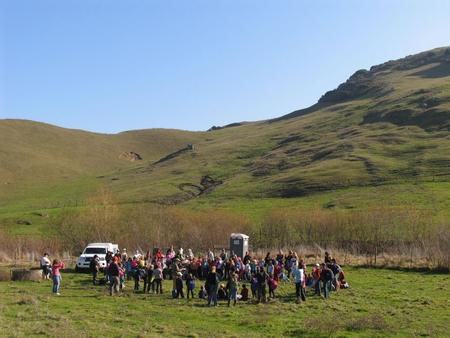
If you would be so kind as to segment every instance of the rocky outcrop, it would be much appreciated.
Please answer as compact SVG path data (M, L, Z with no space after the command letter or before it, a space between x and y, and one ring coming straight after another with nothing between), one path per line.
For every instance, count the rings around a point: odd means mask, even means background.
M129 152L123 152L123 153L119 155L119 159L124 159L132 162L141 160L143 159L138 153L131 151Z

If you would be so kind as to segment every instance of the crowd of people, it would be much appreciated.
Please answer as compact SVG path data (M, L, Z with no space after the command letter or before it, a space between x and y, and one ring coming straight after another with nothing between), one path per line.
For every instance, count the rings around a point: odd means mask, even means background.
M104 284L109 285L109 292L111 296L121 292L127 283L132 283L135 292L139 292L159 294L163 294L163 280L172 280L171 294L173 298L192 298L196 297L206 300L209 306L216 306L219 300L225 300L229 305L252 299L258 302L264 302L277 297L277 288L280 283L293 282L295 286L295 296L298 303L306 301L306 288L310 287L316 295L325 298L330 297L330 292L349 287L343 270L327 251L323 262L314 264L309 272L305 261L298 256L296 252L290 251L285 255L281 249L275 256L269 252L262 260L247 253L242 258L232 252L230 254L224 249L217 255L210 249L205 255L195 256L190 248L186 254L182 248L175 251L172 247L164 253L159 249L155 249L144 254L137 252L131 256L124 250L116 253L108 252L106 256L106 266L101 277L100 259L96 254L90 262L90 270L92 274L92 281L93 285ZM62 263L55 259L50 266L50 261L46 255L40 260L44 277L52 275L55 293L59 295L59 287L61 279L59 271ZM200 285L196 293L196 284Z

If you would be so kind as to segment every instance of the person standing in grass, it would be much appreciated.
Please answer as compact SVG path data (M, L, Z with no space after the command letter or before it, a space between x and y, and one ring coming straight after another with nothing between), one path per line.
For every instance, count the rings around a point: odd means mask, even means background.
M302 301L306 301L306 297L305 286L306 288L305 279L305 275L303 265L294 265L292 271L293 276L294 278L296 290L296 294L297 302L299 303Z
M59 296L60 295L61 275L60 270L65 268L65 266L63 262L58 259L54 259L52 266L52 274L53 286L52 290L54 294Z
M268 282L269 294L269 298L275 298L275 290L276 290L278 286L278 282L273 275L274 274L269 274Z
M256 273L252 275L251 280L251 287L252 299L253 299L257 298L258 286L258 282L256 277Z
M331 265L328 267L332 270L334 277L332 283L333 286L336 292L339 288L338 283L338 279L339 273L342 269L341 268L337 263L335 259L333 258L331 261Z
M212 302L214 306L217 306L217 295L218 289L219 279L216 272L216 267L212 266L210 271L207 276L206 283L206 287L208 295L208 306L212 306L211 305Z
M120 280L120 274L119 267L117 261L118 260L113 260L108 269L109 281L110 282L109 289L110 296L112 296L113 292L117 294L119 292Z
M90 263L90 268L92 275L93 285L96 285L98 273L100 269L100 264L98 255L94 255L94 256Z
M228 296L229 294L228 301L228 305L229 307L232 299L233 301L233 305L236 305L237 298L238 282L238 276L235 272L231 272L228 281Z
M258 303L262 302L260 301L266 302L266 283L268 278L268 274L265 272L264 267L260 267L259 270L256 275L257 283L257 293Z
M193 274L192 273L188 273L186 277L187 298L188 300L190 294L192 299L194 298L194 294L193 292L195 288L195 278Z
M324 294L324 298L328 298L330 294L332 280L334 279L333 273L331 269L324 263L322 263L321 266L322 268L320 272L320 276L322 284L322 286Z
M153 269L154 283L155 287L155 291L158 295L158 293L162 294L163 293L162 284L163 276L163 272L160 261L156 263L156 267L157 268Z
M321 296L321 290L320 283L321 279L320 274L320 265L318 264L316 264L312 270L312 275L314 283L315 296L316 295Z
M119 269L119 288L121 292L125 286L125 269L124 269L122 261L121 260L118 264L117 262Z
M44 279L49 279L51 271L51 261L50 261L48 253L44 253L40 260L40 264L42 271L42 275Z
M184 298L183 288L182 273L180 272L178 272L176 276L175 283L175 298Z
M144 293L150 293L150 291L151 289L153 294L155 290L154 277L153 271L154 267L151 263L148 263L146 267L146 272L144 282Z
M285 256L285 264L284 264L286 272L287 272L287 279L290 279L291 271L292 270L293 254L291 250L289 250L288 255Z
M125 270L127 279L127 281L131 281L133 276L132 259L130 256L125 262L124 265Z

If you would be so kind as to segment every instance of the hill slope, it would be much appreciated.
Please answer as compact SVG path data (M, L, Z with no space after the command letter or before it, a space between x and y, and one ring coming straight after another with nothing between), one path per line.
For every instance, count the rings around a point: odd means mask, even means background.
M232 125L226 128L197 133L172 130L149 130L133 131L112 135L105 135L65 129L29 121L0 120L0 207L9 208L17 203L26 208L42 208L52 206L55 201L67 200L70 205L103 184L109 186L121 202L140 202L179 203L196 198L200 201L248 198L300 197L319 192L356 187L450 181L450 47L433 50L358 71L336 89L325 93L314 106L268 121ZM138 154L143 160L135 159L132 152Z

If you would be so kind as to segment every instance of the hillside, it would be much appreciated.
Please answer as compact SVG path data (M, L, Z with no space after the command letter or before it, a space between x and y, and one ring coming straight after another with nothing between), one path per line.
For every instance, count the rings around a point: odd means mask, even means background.
M419 184L447 184L450 180L450 47L444 47L375 66L368 70L359 70L337 88L324 94L314 106L272 120L232 125L203 132L192 132L173 130L143 130L107 135L65 129L31 121L0 120L0 207L3 211L37 209L65 206L77 206L84 197L101 186L109 186L120 202L151 202L173 204L190 201L188 206L266 198L308 198L322 193L337 196L335 192L401 185L405 194ZM378 198L376 189L367 199Z

